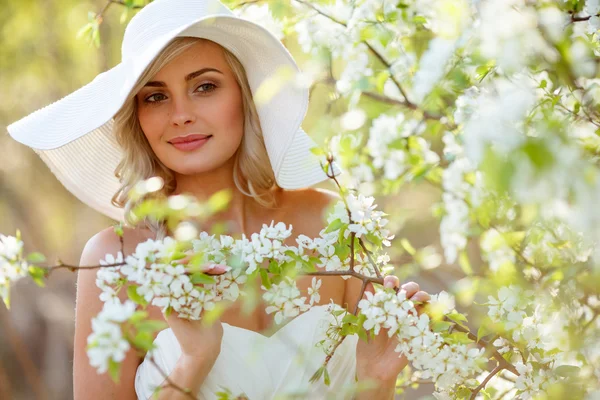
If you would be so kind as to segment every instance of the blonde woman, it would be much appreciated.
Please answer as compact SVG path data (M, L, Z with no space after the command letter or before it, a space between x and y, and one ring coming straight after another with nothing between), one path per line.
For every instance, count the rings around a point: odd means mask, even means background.
M139 181L159 175L165 182L161 195L188 193L203 201L218 190L230 189L233 195L229 208L205 223L204 231L217 221L228 221L231 235L249 235L274 220L294 226L288 245L295 245L295 236L302 234L316 238L324 225L324 212L338 197L332 192L308 188L327 178L309 150L314 144L300 127L308 103L307 90L286 83L267 103L254 103L253 96L260 84L282 68L297 70L295 62L278 40L262 27L234 16L231 11L216 0L156 0L135 15L124 34L122 62L70 95L9 126L10 135L35 149L65 186L82 201L116 220L125 220L130 205L125 194ZM294 355L289 355L288 370L275 372L267 361L285 356L266 347L263 368L241 362L235 346L251 345L250 338L259 338L269 345L268 338L259 334L272 324L262 304L250 315L244 315L236 303L210 329L172 314L166 320L170 328L157 336L158 362L171 381L201 399L215 399L217 389L228 388L253 400L272 398L291 387L290 382L305 383L314 371L292 362ZM91 332L91 319L102 310L95 270L78 272L74 364L74 398L78 400L147 398L165 379L141 356L130 350L123 362L119 382L115 384L107 374L100 375L91 367L86 352L87 338ZM310 389L310 398L324 398L326 390L335 390L355 381L376 380L378 388L356 395L362 399L392 399L396 377L407 363L394 352L395 344L383 334L369 341L347 340L331 371L331 389L319 384ZM320 292L322 305L330 301L353 310L359 299L361 281L324 276ZM90 238L83 251L80 265L95 265L108 254L118 254L122 244L110 227ZM131 254L140 242L170 234L161 226L132 226L124 232L124 254ZM312 335L325 309L316 307L300 316L294 328L310 349L314 344ZM402 286L416 300L427 301L428 295L412 282ZM158 399L181 399L190 397L173 388L161 389ZM159 308L148 306L151 319L165 320ZM305 293L310 285L309 276L298 280L298 288ZM399 286L397 277L385 277L387 286ZM217 275L226 271L220 265L206 272ZM322 354L311 353L318 364Z

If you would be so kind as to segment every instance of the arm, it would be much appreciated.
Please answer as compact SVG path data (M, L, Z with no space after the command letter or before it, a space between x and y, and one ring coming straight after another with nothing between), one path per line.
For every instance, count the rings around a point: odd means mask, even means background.
M103 304L99 297L101 291L95 284L97 269L79 270L77 288L76 318L74 356L74 400L87 399L93 400L106 399L133 400L138 398L135 389L135 376L142 359L133 348L129 350L121 365L121 371L118 383L113 382L108 374L98 374L90 364L86 351L87 339L92 330L90 321L102 310ZM195 396L213 366L219 352L213 351L198 352L201 356L186 356L182 355L168 377L169 381L181 388L189 388ZM121 249L121 243L111 227L90 238L83 251L80 265L98 265L100 259L104 259L106 254L116 255ZM168 321L175 333L181 332L193 338L195 331L186 331L187 322L172 316ZM180 390L166 388L160 391L158 399L189 399L191 395L183 394ZM146 238L129 237L127 229L124 236L125 254L133 253L138 242ZM150 318L164 320L158 308L149 307ZM126 291L122 290L119 295L121 301L125 301L127 297ZM219 332L217 332L216 342L220 342ZM221 328L221 324L216 324L216 329Z
M180 388L190 389L191 393L189 395L183 393L179 390L170 387L163 382L164 388L159 391L159 395L155 398L158 400L189 400L196 397L202 384L212 368L216 360L206 360L200 359L198 360L186 357L182 355L179 359L173 370L169 376L169 380L175 384Z
M395 389L396 381L392 382L384 383L377 381L377 388L370 390L365 390L358 393L354 399L357 400L369 400L374 399L389 400L393 400L395 397ZM361 382L360 378L357 382Z
M91 320L102 310L103 304L99 297L101 291L95 284L97 269L78 270L76 301L76 313L74 347L73 383L75 400L89 400L112 399L137 400L134 385L134 379L137 368L141 361L133 349L129 351L122 363L120 379L119 383L114 383L108 374L98 374L95 368L91 366L86 352L87 338L92 331ZM85 245L79 265L86 266L98 265L100 259L105 259L105 254L110 253L116 255L120 250L120 243L118 238L111 228L100 232L91 238ZM127 294L122 292L120 297L122 301L126 299Z

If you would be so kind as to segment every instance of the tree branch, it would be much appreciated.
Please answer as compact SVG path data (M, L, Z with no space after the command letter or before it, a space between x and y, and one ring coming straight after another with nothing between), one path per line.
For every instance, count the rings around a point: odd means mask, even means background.
M504 369L502 366L499 365L494 368L482 382L479 386L472 390L472 394L471 395L470 400L475 400L477 395L486 385L494 376Z

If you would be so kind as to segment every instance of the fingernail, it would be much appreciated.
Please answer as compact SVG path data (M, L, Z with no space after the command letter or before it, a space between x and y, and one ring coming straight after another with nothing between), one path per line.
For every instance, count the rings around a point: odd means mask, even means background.
M208 271L209 271L215 268L216 266L216 264L211 264L205 269Z
M392 288L394 287L393 282L392 282L388 280L389 281L384 282L384 287L387 288Z

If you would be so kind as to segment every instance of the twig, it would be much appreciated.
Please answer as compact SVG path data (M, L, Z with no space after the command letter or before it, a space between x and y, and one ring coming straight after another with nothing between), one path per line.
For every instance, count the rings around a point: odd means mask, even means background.
M326 13L319 9L315 6L314 5L303 0L295 0L295 1L308 7L312 9L318 13L319 14L331 20L332 21L345 27L347 27L347 25L345 22L341 21Z
M569 11L569 13L571 16L570 20L571 22L572 23L586 21L590 20L593 16L600 16L600 14L585 16L577 16L574 11Z
M376 274L378 278L382 278L380 271L372 257L372 253L367 249L362 238L359 238L359 243L367 255L368 258L374 268Z
M500 367L509 371L518 376L520 375L514 366L510 363L505 360L502 356L495 348L495 347L484 340L480 338L479 339L467 328L459 324L447 317L445 317L446 320L455 324L453 328L460 332L466 333L468 337L476 343L492 353L493 357L498 361Z
M192 400L197 400L192 394L190 389L186 389L182 388L169 379L168 374L165 373L155 361L151 354L148 359L152 364L159 372L159 373L165 377L166 385L162 385L157 388L166 388L171 387L176 390L184 394Z
M479 386L472 390L472 394L471 395L470 400L475 400L475 399L477 395L486 385L494 376L504 369L502 366L499 365L494 368L482 382Z
M414 103L409 100L405 90L392 72L390 63L366 40L362 40L361 43L365 44L371 53L383 64L390 74L390 78L398 89L404 98L404 101L396 100L385 96L370 92L362 92L362 93L374 99L390 104L394 104L403 106L415 111L420 111L425 119L441 121L442 116L432 114L422 109ZM324 12L315 6L303 0L295 0L295 1L312 9L319 14L340 25L347 28L347 24ZM449 129L455 129L454 125L447 123Z
M46 276L49 276L53 271L61 269L67 269L74 273L76 270L91 269L96 269L123 266L127 264L123 263L116 263L103 265L85 266L77 266L69 265L61 263L62 264L51 266L37 266L41 268L47 269Z
M265 0L246 0L248 1L243 1L231 7L233 8L231 9L235 9L249 5L258 3Z
M116 4L124 6L126 6L125 2L122 0L108 0L108 1L104 6L100 12L96 15L96 19L98 20L99 24L103 22L104 16L104 15L108 9L112 4ZM146 6L144 5L134 5L136 6L132 6L129 8L136 9L140 9Z
M360 292L361 294L357 302L356 303L353 315L357 315L358 311L358 305L364 294L365 290L366 290L367 282L366 280L363 280L361 290Z

